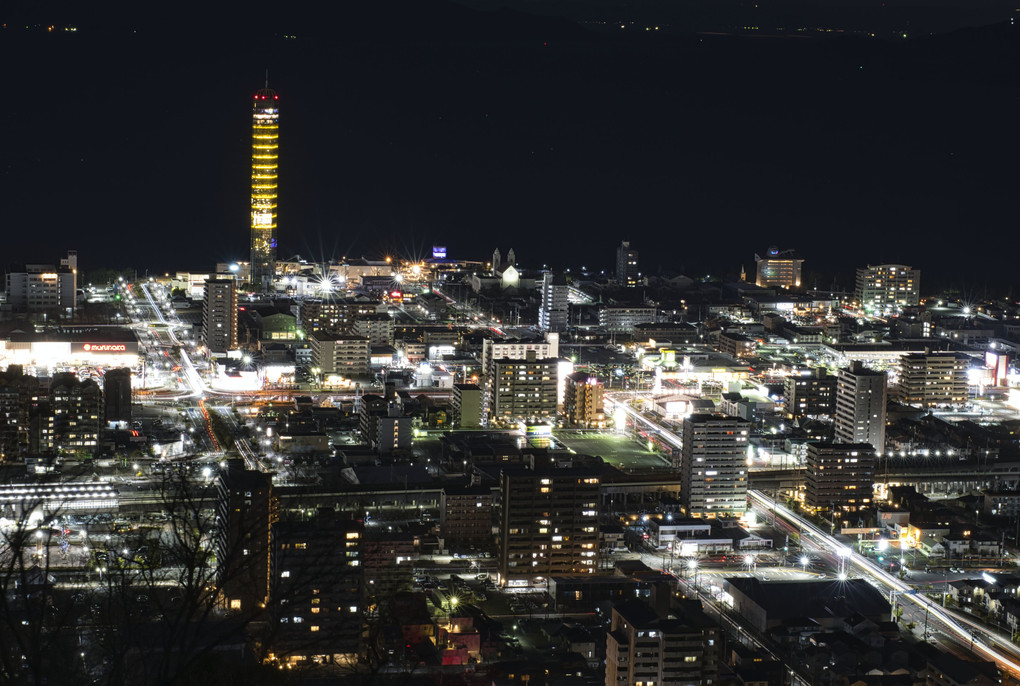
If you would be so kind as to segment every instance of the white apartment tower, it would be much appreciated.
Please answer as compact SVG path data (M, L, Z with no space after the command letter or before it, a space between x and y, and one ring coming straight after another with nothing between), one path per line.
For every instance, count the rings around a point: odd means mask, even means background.
M908 354L900 358L897 387L894 392L899 401L908 405L927 407L933 407L943 405L963 405L968 399L967 370L972 360L967 355L955 353L934 353L927 351L923 353Z
M539 328L544 331L561 332L566 330L568 324L569 302L569 286L564 275L555 275L551 272L546 272L543 277L540 306L538 315L539 319Z
M558 350L559 334L552 332L546 334L545 340L502 340L484 339L483 343L481 363L484 386L482 414L482 425L488 425L489 417L494 403L495 383L494 385L495 360L523 360L532 352L537 359L557 358L559 354ZM557 386L559 394L559 380Z
M884 452L887 405L887 378L886 373L867 369L859 362L854 361L850 367L839 371L837 383L835 420L835 438L837 443L868 443L880 454Z
M682 490L681 501L688 517L713 518L724 516L740 517L746 509L747 475L746 457L750 423L739 418L720 414L697 413L687 417L683 423L683 438L680 465Z
M370 352L370 343L367 337L352 335L343 335L315 332L308 338L311 351L311 360L313 368L323 375L339 375L345 378L363 376L369 374Z
M494 361L493 390L490 419L493 424L512 426L522 421L555 421L557 415L559 378L558 373L559 360L555 358L538 359L533 352L529 352L524 360L516 359L498 359Z
M920 271L904 265L887 264L857 268L855 294L859 306L866 311L878 315L890 315L899 313L905 307L919 305L919 293Z

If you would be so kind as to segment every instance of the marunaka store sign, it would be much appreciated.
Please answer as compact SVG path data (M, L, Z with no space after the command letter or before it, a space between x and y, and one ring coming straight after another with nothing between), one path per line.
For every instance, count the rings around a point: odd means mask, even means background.
M81 351L88 353L124 353L129 352L129 345L125 343L86 343L81 344Z

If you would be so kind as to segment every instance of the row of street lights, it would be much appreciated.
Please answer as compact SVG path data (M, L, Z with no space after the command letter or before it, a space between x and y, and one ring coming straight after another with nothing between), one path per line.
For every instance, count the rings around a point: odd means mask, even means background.
M696 590L698 586L698 573L700 569L698 559L692 557L687 560L685 565L689 581ZM744 557L743 562L747 567L748 572L754 571L758 560L752 555L749 554ZM840 579L847 579L847 557L841 555ZM799 561L802 567L802 572L806 573L806 568L810 562L810 558L804 554Z

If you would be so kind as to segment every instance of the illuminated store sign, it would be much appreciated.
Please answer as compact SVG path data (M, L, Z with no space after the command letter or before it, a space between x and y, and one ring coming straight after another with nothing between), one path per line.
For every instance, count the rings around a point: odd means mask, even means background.
M82 349L86 352L127 352L127 345L122 343L96 344L84 343Z

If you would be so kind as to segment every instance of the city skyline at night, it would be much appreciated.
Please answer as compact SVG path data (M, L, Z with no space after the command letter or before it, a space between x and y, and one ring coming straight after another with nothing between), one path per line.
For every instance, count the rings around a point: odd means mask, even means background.
M0 62L7 64L0 177L4 265L0 321L0 684L453 686L1020 686L1020 310L1015 251L1020 10L999 0L393 0L326 5L249 0L239 12L226 5L15 0L0 6Z

